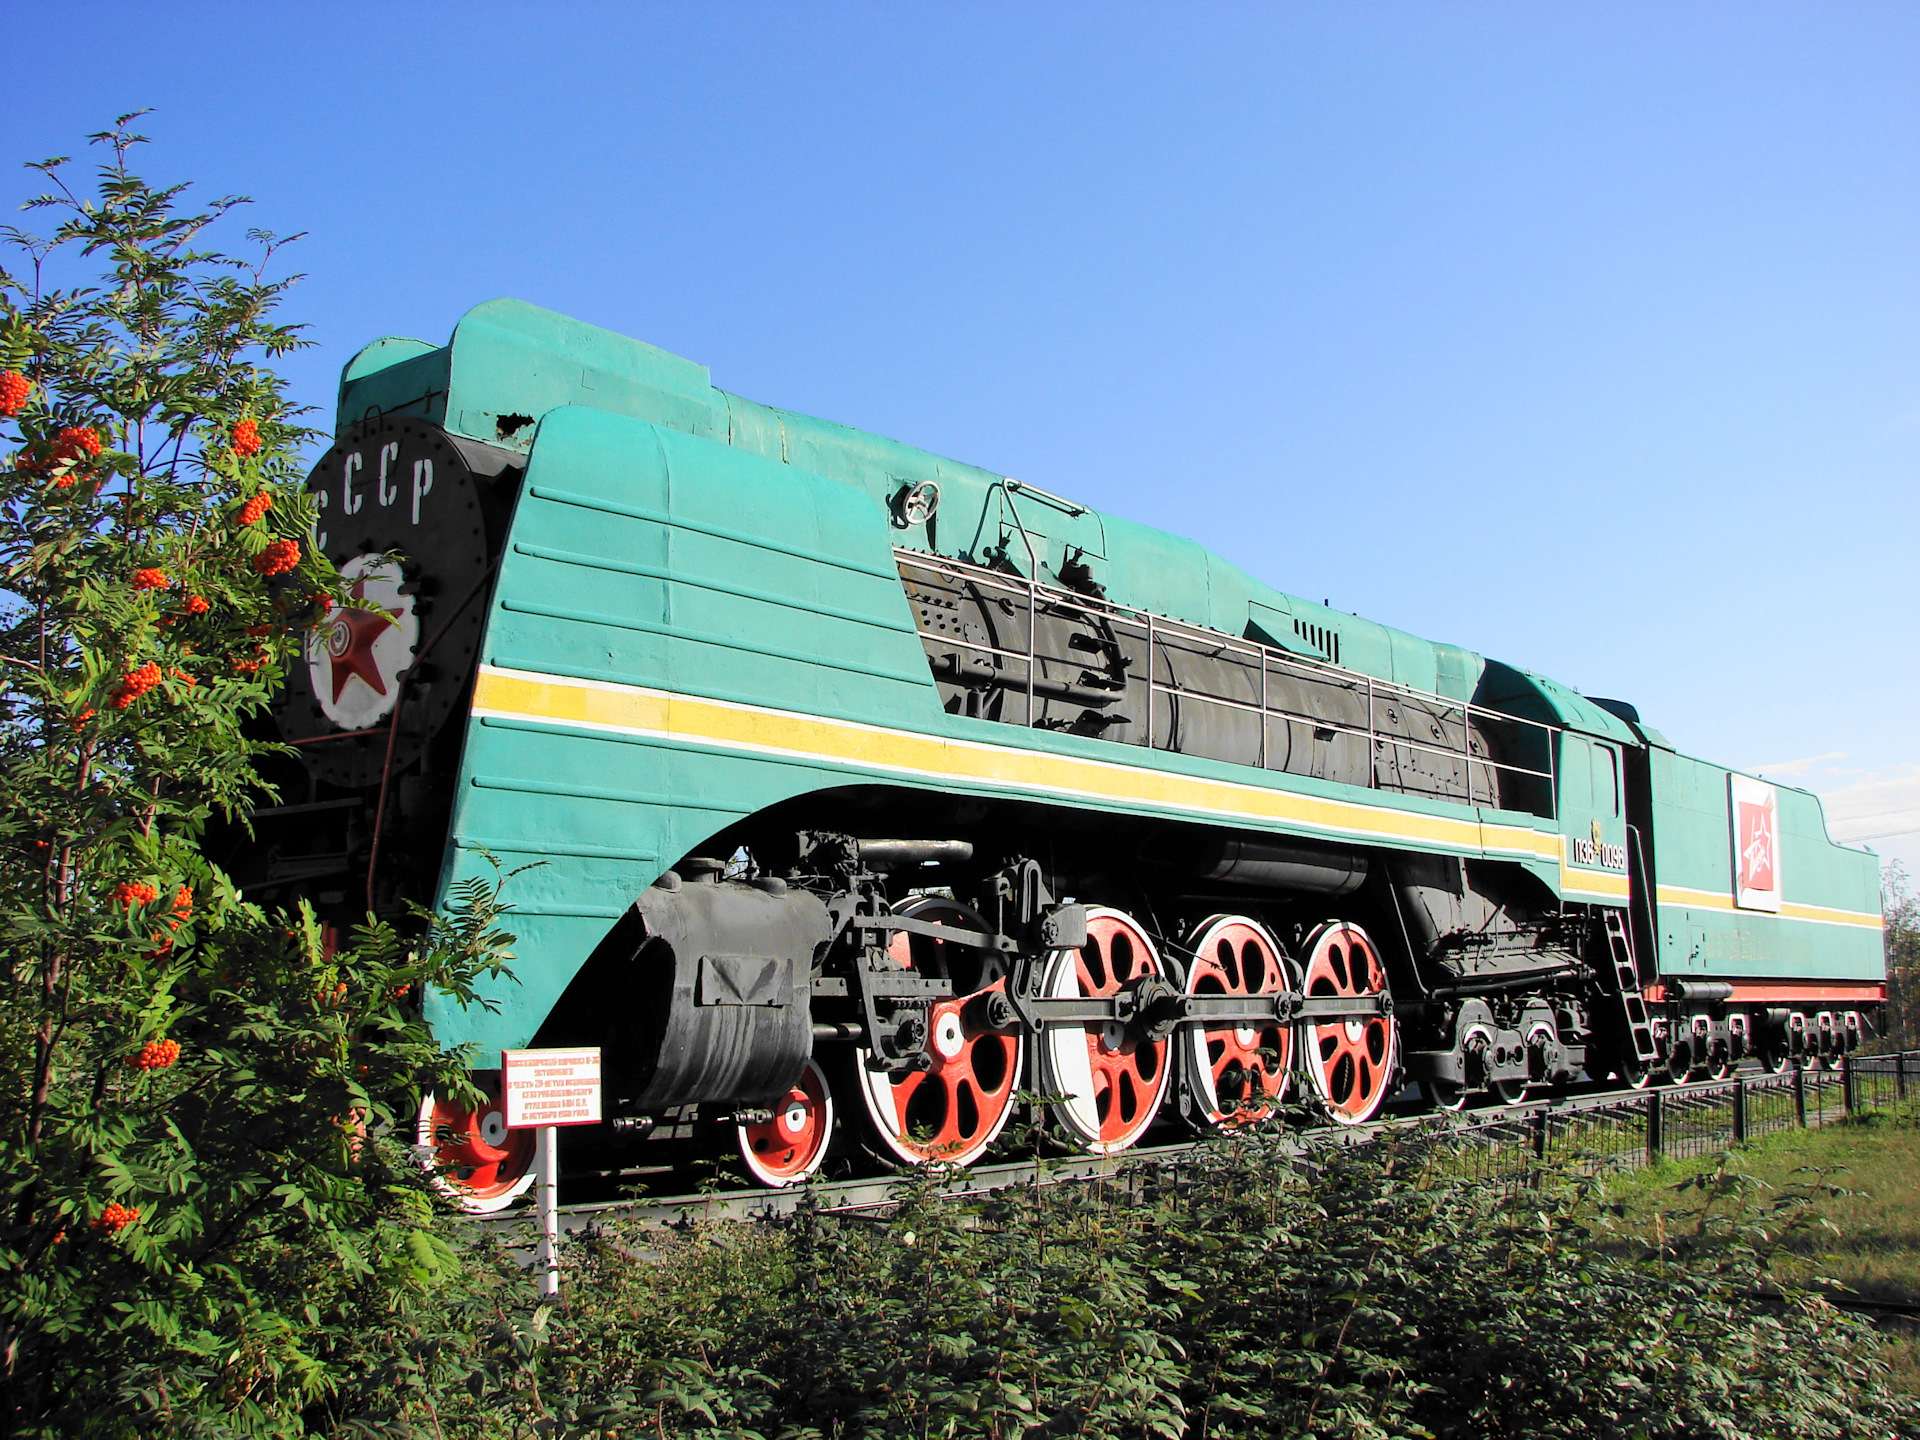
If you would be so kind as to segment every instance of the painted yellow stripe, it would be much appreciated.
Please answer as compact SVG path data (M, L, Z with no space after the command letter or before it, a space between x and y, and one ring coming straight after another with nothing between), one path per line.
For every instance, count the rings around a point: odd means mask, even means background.
M1581 896L1612 901L1624 904L1630 897L1630 881L1626 873L1579 868L1572 866L1567 857L1571 842L1562 836L1560 862L1560 880L1563 893L1570 896Z
M1817 923L1845 925L1879 930L1884 928L1883 916L1876 912L1860 912L1784 901L1778 913L1780 917ZM1732 893L1712 891L1662 884L1657 887L1658 902L1663 905L1734 912L1736 908ZM1769 912L1743 910L1743 914L1763 916Z
M477 716L541 722L614 733L697 741L750 752L854 765L941 782L958 779L990 783L1038 793L1142 804L1214 817L1285 823L1356 838L1392 839L1555 862L1572 891L1612 899L1626 898L1627 877L1566 867L1563 836L1528 828L1424 814L1115 764L692 697L649 689L482 666L472 706Z
M1735 908L1732 894L1662 884L1657 887L1657 897L1660 904L1731 911Z

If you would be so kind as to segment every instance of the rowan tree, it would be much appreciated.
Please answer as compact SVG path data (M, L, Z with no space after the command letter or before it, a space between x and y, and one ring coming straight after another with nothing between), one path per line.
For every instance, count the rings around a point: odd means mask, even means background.
M313 516L298 482L304 429L272 364L306 343L276 312L295 275L275 276L285 241L249 230L247 260L205 248L244 199L189 204L186 186L154 187L133 172L132 114L92 138L103 159L87 186L64 157L34 164L48 189L27 208L52 218L51 231L0 233L14 263L0 270L0 962L0 1363L8 1433L53 1432L218 1414L245 1429L277 1433L339 1382L329 1358L364 1324L452 1273L419 1172L404 1148L410 1099L430 1085L461 1087L465 1062L432 1042L414 1000L425 985L470 998L473 979L506 957L493 892L475 888L463 909L403 933L372 921L337 945L307 911L270 915L241 896L198 847L205 825L260 804L257 723L311 625L348 598L338 577L307 541Z

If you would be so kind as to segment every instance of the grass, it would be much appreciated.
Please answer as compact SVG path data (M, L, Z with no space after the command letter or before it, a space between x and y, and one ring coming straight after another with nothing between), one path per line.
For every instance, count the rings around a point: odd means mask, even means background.
M1842 1290L1873 1300L1920 1304L1920 1108L1910 1107L1808 1130L1788 1129L1715 1157L1661 1164L1615 1182L1606 1193L1603 1224L1616 1247L1640 1254L1647 1262L1695 1271L1721 1271L1757 1262L1763 1283L1791 1289ZM1910 1321L1882 1321L1891 1380L1909 1394L1920 1395L1920 1326Z

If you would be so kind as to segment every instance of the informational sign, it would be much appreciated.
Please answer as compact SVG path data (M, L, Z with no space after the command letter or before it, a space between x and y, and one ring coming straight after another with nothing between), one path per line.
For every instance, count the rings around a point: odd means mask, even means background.
M502 1051L502 1067L505 1120L508 1129L593 1124L602 1120L601 1053L598 1047Z
M1735 773L1730 776L1730 811L1736 905L1740 908L1778 913L1781 908L1781 867L1777 789L1773 785Z

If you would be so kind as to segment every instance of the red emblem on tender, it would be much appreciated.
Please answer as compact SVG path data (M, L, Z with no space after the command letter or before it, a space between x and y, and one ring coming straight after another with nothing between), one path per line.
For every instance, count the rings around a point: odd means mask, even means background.
M309 676L315 700L332 724L349 730L370 728L388 717L398 696L398 676L411 664L420 633L412 595L400 592L404 577L400 564L380 554L358 555L341 566L341 576L351 582L349 594L370 608L337 608L310 634L307 652Z
M1775 842L1772 806L1742 802L1737 804L1740 870L1739 883L1743 889L1766 891L1775 890Z
M401 618L403 611L380 608L364 610L343 608L335 612L325 640L331 663L332 698L337 704L348 681L356 676L366 682L380 696L387 696L388 688L372 651L376 642L395 628L393 622ZM356 600L366 600L367 577L363 576L354 583L348 594Z

